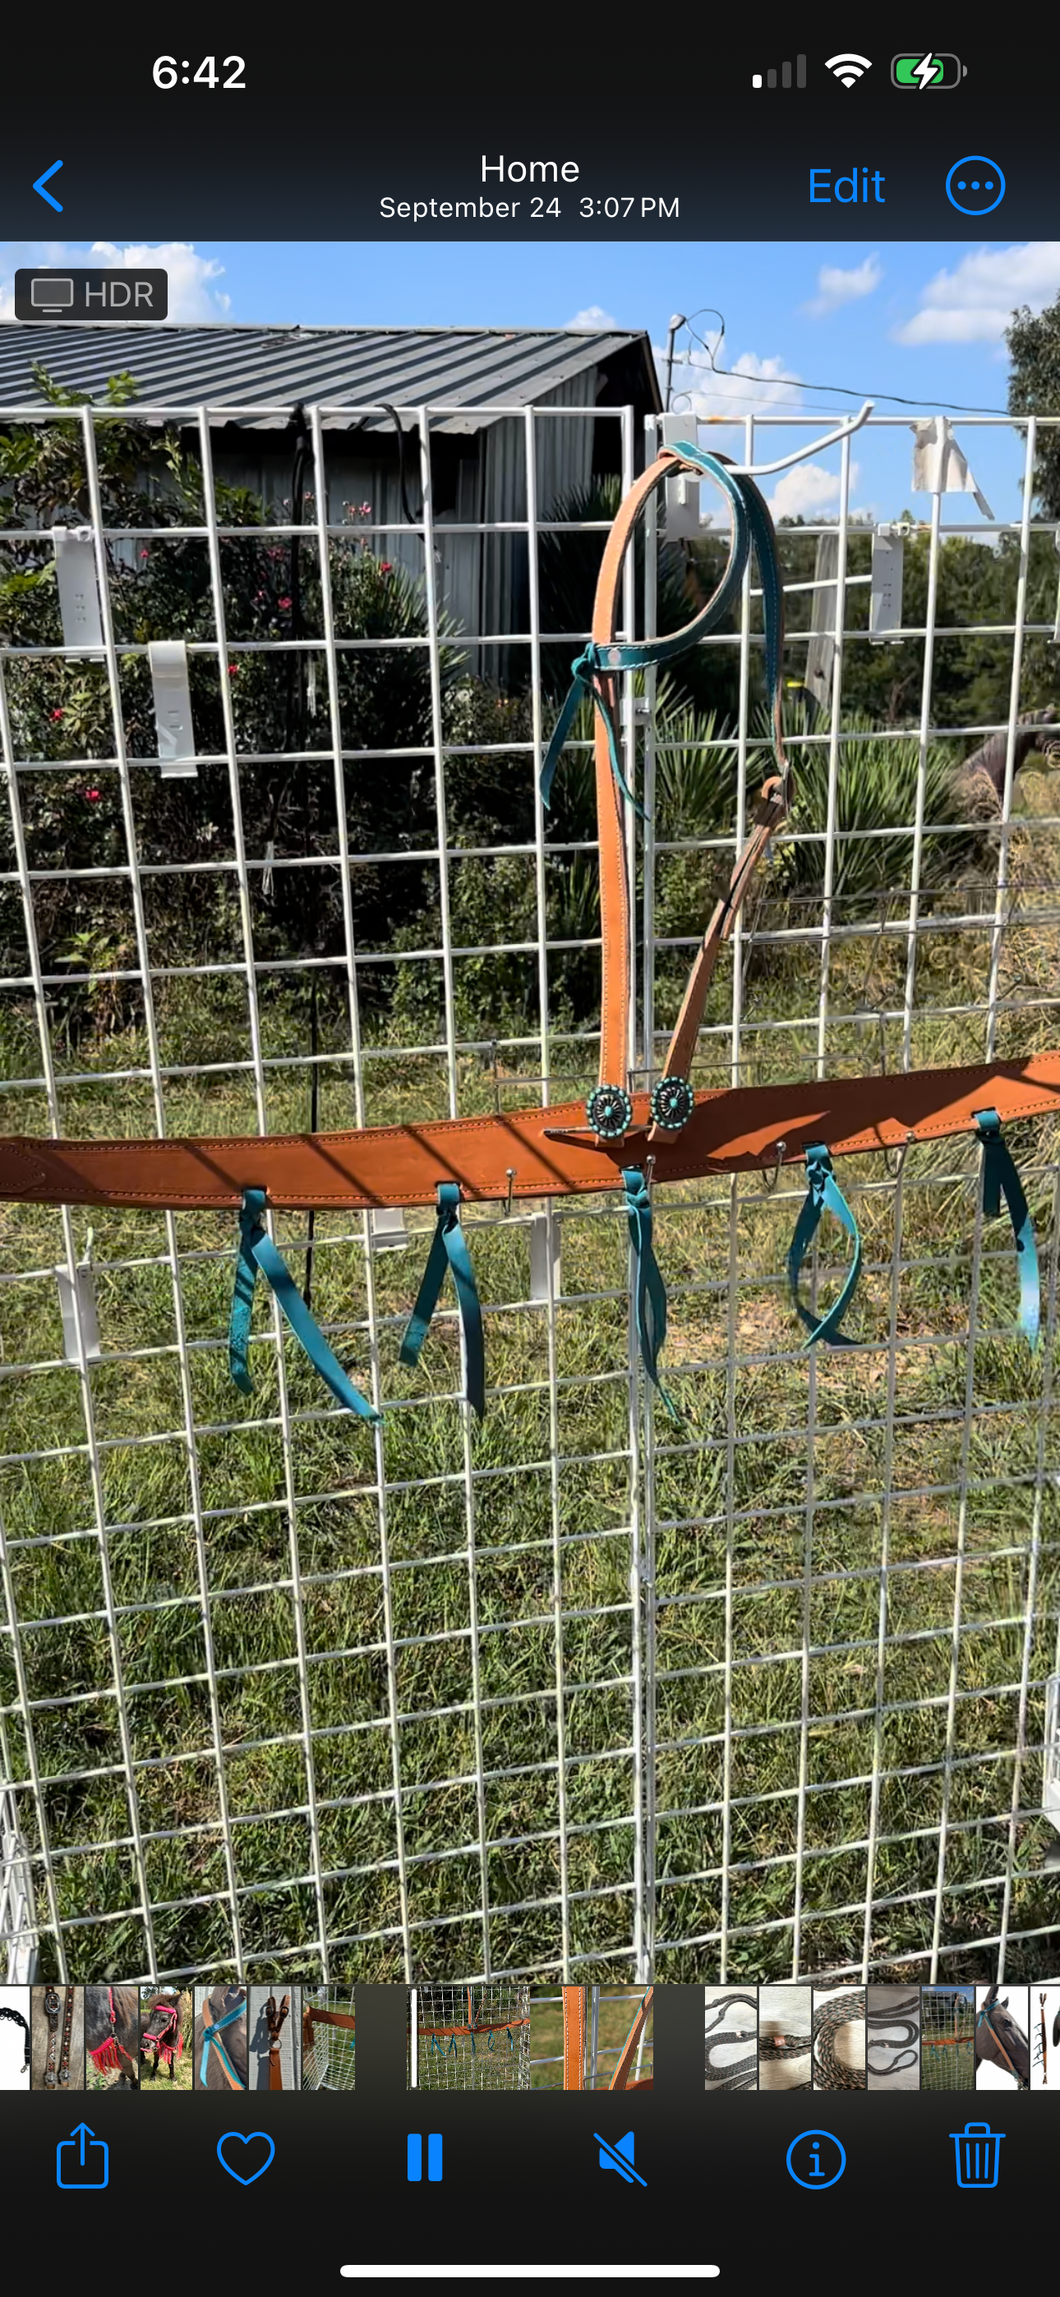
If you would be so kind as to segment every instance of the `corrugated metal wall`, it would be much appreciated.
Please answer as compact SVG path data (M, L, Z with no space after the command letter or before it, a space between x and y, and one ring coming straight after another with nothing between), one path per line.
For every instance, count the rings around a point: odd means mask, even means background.
M521 520L527 517L525 427L519 418L503 418L469 439L457 465L456 500L435 513L441 596L446 616L463 633L525 631L527 627L528 565L525 536L445 533L446 526ZM346 506L371 505L370 519L350 518L351 530L394 522L392 531L371 541L376 552L419 578L423 571L421 539L406 533L398 467L394 459L376 460L365 449L349 455L328 442L328 523L341 525L349 515ZM559 497L575 486L587 484L592 474L594 424L583 416L540 423L536 428L539 517L547 518ZM252 490L279 511L290 485L290 464L253 450L233 450L226 444L215 451L216 477ZM501 686L526 671L525 648L471 647L468 666ZM580 373L548 394L542 405L595 405L597 370ZM413 515L421 511L415 442L407 459L406 486Z

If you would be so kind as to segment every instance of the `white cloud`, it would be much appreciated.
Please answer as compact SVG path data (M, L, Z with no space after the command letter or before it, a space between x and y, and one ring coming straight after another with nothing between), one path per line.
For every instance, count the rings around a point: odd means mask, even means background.
M201 257L190 243L180 242L120 246L97 241L86 254L84 248L52 243L4 251L9 261L14 253L15 268L43 265L53 268L64 265L84 267L94 261L108 268L165 269L169 280L169 320L200 323L223 320L230 314L231 298L211 283L224 277L224 268L216 259ZM0 321L14 318L14 277L0 279Z
M921 308L915 316L894 331L894 340L909 346L938 342L1001 342L1016 307L1025 305L1038 313L1060 293L1060 241L1039 241L1002 249L982 249L965 256L952 271L941 270L920 293Z
M601 306L595 305L581 310L570 320L566 324L570 331L599 331L617 327L618 323L613 316Z
M706 351L694 351L674 362L672 386L676 412L688 412L701 422L721 417L740 424L746 414L753 414L758 418L799 408L803 388L783 359L745 351L731 362L731 372L717 373L712 368ZM666 353L656 348L655 357L664 390L666 378ZM720 338L711 346L716 356Z
M878 257L871 255L858 266L848 269L832 266L822 266L818 273L818 295L804 307L807 314L816 317L825 316L847 304L872 294L881 283L884 273Z
M155 246L139 245L117 247L111 243L97 242L91 248L91 256L99 259L108 267L137 269L160 268L167 270L169 284L169 320L174 321L208 322L226 319L231 309L231 297L212 286L212 282L224 276L224 266L215 260L198 255L191 243L171 242Z
M838 510L841 484L840 473L808 461L794 466L778 478L769 506L775 519L802 517L812 522L819 520L823 513ZM850 471L851 490L856 486L859 474L858 465L852 461ZM853 516L864 515L858 510Z

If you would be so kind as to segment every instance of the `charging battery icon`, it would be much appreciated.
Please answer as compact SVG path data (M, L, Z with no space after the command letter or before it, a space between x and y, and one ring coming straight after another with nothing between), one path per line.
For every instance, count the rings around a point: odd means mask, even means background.
M968 72L966 68L954 54L933 52L898 55L892 60L891 73L892 82L899 88L917 92L951 89L959 85Z

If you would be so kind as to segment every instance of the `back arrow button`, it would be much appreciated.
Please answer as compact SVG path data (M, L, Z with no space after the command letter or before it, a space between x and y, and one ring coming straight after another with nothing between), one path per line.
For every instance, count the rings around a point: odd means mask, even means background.
M62 161L54 163L35 180L32 188L57 212L63 213L61 204L49 191L44 188L51 178L63 165Z

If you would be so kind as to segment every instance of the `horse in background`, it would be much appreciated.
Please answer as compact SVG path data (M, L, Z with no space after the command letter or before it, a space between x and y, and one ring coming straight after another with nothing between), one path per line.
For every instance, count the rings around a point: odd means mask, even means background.
M977 2020L975 2042L976 2058L994 2064L1014 2078L1019 2089L1028 2089L1030 2081L1030 2054L1028 2037L1024 2034L1008 2007L1008 1997L998 2001L999 1982L995 1982L990 1988Z

